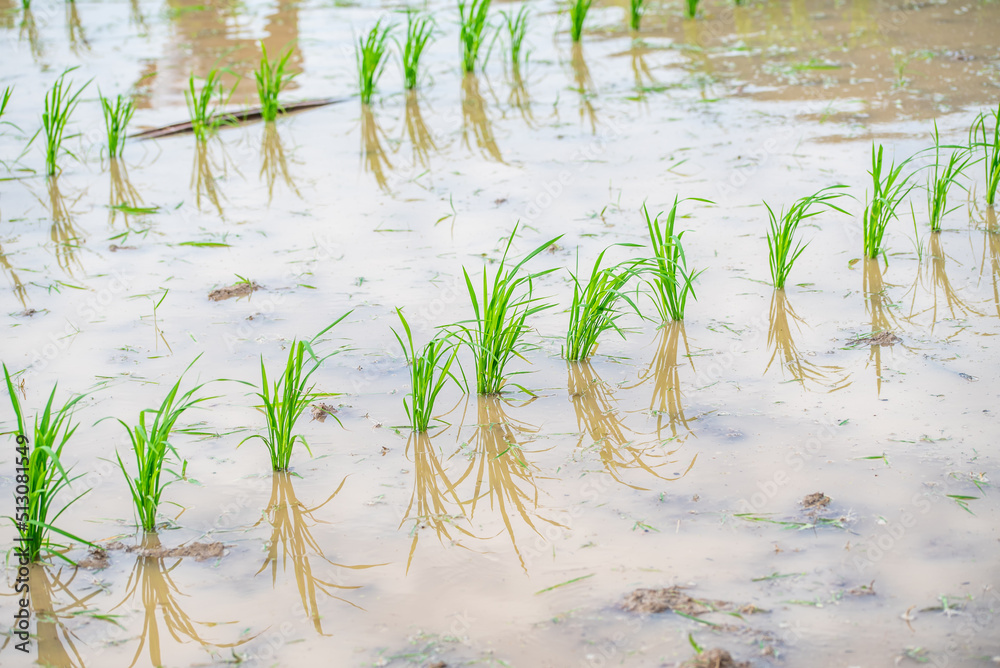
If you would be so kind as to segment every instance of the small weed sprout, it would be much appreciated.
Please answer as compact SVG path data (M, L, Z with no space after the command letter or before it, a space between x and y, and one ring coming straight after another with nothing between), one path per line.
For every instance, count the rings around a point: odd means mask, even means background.
M292 340L283 372L273 383L269 382L266 367L262 356L260 361L261 381L261 391L255 394L262 400L266 423L266 435L257 434L244 439L240 444L255 439L263 441L268 451L273 471L285 471L289 469L291 454L296 442L301 441L311 457L312 453L304 436L295 432L295 424L306 408L314 401L328 395L313 392L314 386L309 384L310 378L326 358L318 358L312 348L313 343L349 315L349 311L308 341ZM306 352L311 366L307 367Z
M359 94L363 105L370 105L377 84L384 71L387 60L389 38L393 26L383 26L380 18L366 36L359 37L356 52L356 59L358 74Z
M168 441L178 420L186 410L213 397L194 398L196 393L206 384L197 385L182 394L178 394L183 377L198 359L197 357L182 373L158 408L140 410L138 426L131 426L118 419L129 435L136 466L136 476L131 476L120 454L116 452L118 464L127 481L135 510L142 528L146 533L155 531L157 514L163 491L170 484L183 476L186 463ZM181 472L166 468L168 457L176 458L181 464ZM174 479L163 481L163 472L169 473ZM152 416L152 422L147 424L148 416Z
M646 0L629 0L629 22L631 30L635 31L639 31L642 17L645 11L645 4Z
M557 241L561 235L537 247L512 268L507 268L507 256L518 228L515 224L491 285L486 270L483 275L481 299L466 269L462 268L474 311L474 319L454 324L458 338L471 349L475 363L477 394L499 394L504 384L506 365L526 348L522 340L529 329L526 319L553 305L542 303L532 295L534 279L554 271L550 269L530 274L519 274L522 267L534 257Z
M981 148L986 180L986 200L988 205L993 206L996 201L996 195L1000 181L1000 104L999 102L996 111L992 111L980 113L974 121L970 130L969 146L970 152ZM993 129L991 134L988 130L987 123L992 119Z
M397 307L396 312L401 322L405 336L405 341L395 329L392 330L402 350L407 363L410 367L411 389L411 403L404 398L404 407L412 430L417 433L427 432L432 417L435 401L449 379L457 381L451 373L450 369L456 357L457 348L445 339L436 337L432 339L418 352L414 344L411 329L401 310Z
M932 173L928 174L926 189L927 195L927 206L929 221L932 232L940 232L944 216L960 207L947 208L947 196L951 186L956 184L958 179L972 160L972 154L967 148L960 148L953 151L947 164L942 166L940 158L941 146L937 125L935 120L933 136L935 156Z
M652 299L663 322L683 320L688 296L696 297L692 282L701 274L688 269L682 243L683 232L675 235L674 230L679 199L675 196L673 205L663 222L659 222L661 214L651 217L645 204L641 207L646 223L653 255L647 262L645 271L652 276L645 280L652 290ZM696 198L687 198L697 201L712 203L707 200Z
M407 11L407 26L405 43L401 45L397 42L401 52L402 66L404 77L404 86L407 91L417 89L420 60L425 49L430 42L434 34L434 23L430 17L419 15L416 11Z
M193 132L198 142L205 142L215 132L223 122L218 109L229 100L225 95L219 70L212 68L203 82L199 91L196 86L197 78L193 74L189 77L188 86L185 92L185 97ZM217 102L213 103L213 98L217 98Z
M625 291L625 287L635 273L632 265L626 264L604 268L600 266L606 253L606 249L597 257L586 285L582 285L578 277L579 265L576 274L570 273L574 287L568 328L563 353L564 358L569 361L580 361L588 359L593 353L599 336L605 331L613 329L624 339L624 334L615 321L624 313L618 307L619 302L624 301L637 313L639 309ZM619 244L636 248L638 244Z
M572 41L576 43L580 41L586 16L590 8L592 0L572 0L569 10L570 20L570 30Z
M257 91L261 108L261 117L266 122L274 121L283 110L278 100L279 93L293 80L297 73L287 72L288 62L292 54L292 49L288 48L284 54L273 61L269 61L265 45L261 42L262 55L258 67L254 73Z
M66 83L66 76L76 68L71 68L62 73L45 96L42 118L42 128L45 139L46 176L54 176L57 171L57 157L64 152L71 154L63 146L64 141L73 136L66 136L65 132L70 116L77 106L80 96L90 82L86 83L73 93L72 82Z
M890 220L897 217L896 210L903 199L914 186L908 183L910 175L903 177L902 172L903 168L913 158L908 158L898 165L890 163L884 177L883 148L880 144L877 149L872 144L872 168L869 173L872 179L873 191L871 198L866 204L862 220L864 253L867 258L876 258L882 251L883 236Z
M17 453L15 458L17 486L15 499L16 515L10 518L18 532L20 547L32 562L38 561L44 556L51 555L73 563L57 549L65 546L50 541L49 531L86 544L90 543L54 526L60 515L83 495L86 491L66 503L58 510L53 509L53 503L58 495L80 476L71 477L61 462L64 448L75 432L77 426L72 424L72 413L83 395L77 395L58 408L53 408L57 386L53 387L41 416L36 415L30 437L21 405L7 368L3 365L5 381L18 426ZM34 440L29 453L28 440L32 436Z
M113 159L121 156L125 145L127 127L134 113L135 108L132 100L119 94L113 101L99 94L107 136L109 157Z
M474 73L480 64L480 50L485 41L489 25L488 16L491 0L459 0L458 5L460 24L459 36L462 55L462 65L464 73Z
M520 79L522 67L526 67L529 56L528 52L524 50L524 42L527 32L529 14L527 6L522 6L517 13L502 11L501 15L506 29L509 42L509 62L511 69L511 76L515 81Z
M797 200L787 211L783 210L778 214L764 201L768 213L770 226L767 236L771 279L774 288L783 289L794 262L805 249L805 245L795 240L795 236L799 223L806 219L821 213L822 209L816 209L816 205L825 205L830 208L846 214L844 210L832 204L832 200L844 195L832 190L848 187L843 184L822 189L816 193Z

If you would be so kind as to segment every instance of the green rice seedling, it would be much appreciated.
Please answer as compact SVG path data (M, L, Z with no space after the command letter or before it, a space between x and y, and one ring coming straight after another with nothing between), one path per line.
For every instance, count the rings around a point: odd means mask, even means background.
M379 79L383 72L387 61L388 41L393 26L383 26L380 18L366 36L359 37L356 49L356 60L358 72L359 91L362 104L369 105Z
M225 95L220 73L218 69L212 69L203 81L200 90L196 88L196 77L192 74L189 78L188 87L185 91L185 96L193 132L197 141L204 142L215 132L222 123L222 118L219 113L220 109L228 99ZM213 104L213 98L218 99Z
M0 98L0 119L2 119L4 113L7 107L13 91L13 87L6 87L3 94Z
M90 543L54 526L60 515L83 495L86 491L55 510L53 504L57 496L81 476L71 477L61 462L64 448L75 432L77 425L72 425L72 413L83 395L77 395L58 408L53 408L57 386L54 386L40 417L36 414L30 435L34 440L29 452L29 434L21 405L7 368L3 365L6 384L18 428L15 463L15 511L12 520L18 532L19 549L25 553L30 561L38 561L45 555L53 555L73 563L56 549L63 546L50 540L49 533L53 532L86 544Z
M872 179L873 191L871 198L867 203L862 219L864 251L866 257L875 259L882 251L882 240L889 221L897 217L896 210L898 206L914 186L908 185L909 175L903 177L902 172L903 168L913 158L908 158L898 165L891 161L884 175L883 148L880 144L877 150L872 144L872 168L869 173Z
M933 132L935 156L932 173L928 174L926 189L929 221L932 232L940 232L942 218L959 207L947 208L947 198L949 189L954 185L972 160L972 154L970 150L963 148L953 151L947 164L942 166L940 158L941 145L937 126L935 120Z
M569 8L571 37L573 42L579 42L582 35L583 25L587 14L590 8L592 0L573 0Z
M72 88L72 81L66 83L66 76L76 68L71 68L64 71L45 95L42 119L42 128L45 140L46 176L55 176L57 169L57 158L63 152L67 152L63 146L63 142L69 138L64 134L71 114L77 106L80 95L87 86L89 81L73 93Z
M450 368L456 358L457 348L444 338L433 338L418 352L414 345L411 329L401 310L397 307L396 311L404 330L406 338L405 342L396 329L392 330L410 367L412 405L404 397L404 407L413 431L417 433L426 432L431 420L435 402L439 394L446 384L449 378L457 381L451 373Z
M404 75L404 86L406 90L413 90L417 88L420 59L425 49L434 35L434 22L429 16L423 16L414 11L407 11L407 23L406 40L403 45L396 44L400 47L402 58L402 67Z
M685 16L690 19L694 19L696 17L699 0L685 0Z
M595 349L598 337L605 331L613 329L624 339L624 334L615 321L624 313L618 307L619 302L624 301L637 313L639 309L625 291L625 287L635 273L632 266L627 264L604 268L600 266L606 253L606 249L597 257L586 285L582 285L578 277L579 268L577 264L577 274L570 273L574 285L569 324L563 351L564 358L569 361L580 361L588 359ZM633 247L637 244L620 244Z
M501 15L506 29L509 42L509 55L512 78L516 81L520 78L522 63L526 68L529 55L524 49L524 41L527 31L529 13L527 6L522 6L517 13L502 11Z
M125 145L127 126L133 116L135 108L132 100L119 94L113 102L99 93L107 135L109 158L116 158L121 156Z
M267 435L257 434L244 439L240 444L253 439L261 439L267 447L273 471L288 471L291 454L296 442L301 441L311 455L311 450L304 436L295 432L295 424L305 409L314 401L326 395L313 391L314 385L309 385L309 380L325 359L317 357L312 347L319 337L326 333L351 313L347 312L308 341L292 340L283 372L273 383L269 382L263 355L260 362L261 378L261 391L255 394L262 400L266 423ZM311 366L307 367L306 352Z
M992 111L980 113L974 121L970 130L970 138L969 145L970 151L982 149L986 180L986 200L988 205L993 206L996 201L996 195L1000 179L1000 104L999 102L996 111ZM992 119L993 129L992 134L988 130L987 123Z
M630 26L633 31L639 31L642 17L645 11L645 4L646 0L630 0L629 5L629 22Z
M674 204L661 225L660 218L661 214L651 217L644 203L642 209L650 239L653 256L647 263L647 271L652 277L646 280L652 290L652 299L663 322L683 320L688 296L696 297L692 282L702 273L688 270L682 244L683 232L675 235L674 230L679 199L675 196ZM697 198L688 199L710 203L708 200Z
M555 270L550 269L530 274L519 274L522 267L530 260L558 240L561 235L537 247L512 268L507 268L507 256L518 228L515 224L491 284L484 270L481 299L466 269L462 268L474 311L474 320L456 323L459 339L471 349L475 362L476 388L477 394L498 394L504 385L506 365L524 350L523 336L528 331L527 318L553 305L541 303L533 295L533 280Z
M488 16L491 0L459 0L458 5L460 20L460 28L459 35L462 54L462 65L464 73L474 73L479 65L479 54L486 37L489 26Z
M845 194L833 190L848 187L843 184L822 189L814 194L799 199L786 211L782 209L777 215L768 204L763 202L768 211L770 228L767 234L771 278L774 288L783 290L787 278L795 261L804 250L806 246L795 240L796 229L801 221L821 213L821 209L814 208L818 205L823 205L846 214L844 210L834 205L831 201Z
M284 54L273 61L269 61L265 44L261 41L262 56L258 67L254 73L261 110L261 117L266 122L274 121L283 108L278 101L278 97L282 89L290 83L298 73L287 72L288 62L292 54L292 49L288 48Z
M169 440L177 421L187 409L216 397L194 397L205 384L200 384L179 395L180 386L184 376L198 358L194 359L182 373L158 408L143 409L139 414L139 424L133 427L119 419L119 423L125 428L129 435L136 466L136 475L132 477L120 453L115 452L119 466L126 479L140 525L145 532L155 531L157 514L164 489L176 479L181 478L186 464ZM182 463L181 473L167 467L169 455ZM163 481L163 472L169 473L175 479ZM152 415L152 423L146 419Z

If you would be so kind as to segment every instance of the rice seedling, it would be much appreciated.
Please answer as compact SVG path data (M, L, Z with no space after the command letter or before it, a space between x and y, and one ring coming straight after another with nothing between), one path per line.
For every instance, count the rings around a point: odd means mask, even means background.
M872 179L873 191L871 198L866 204L862 220L864 253L867 258L876 258L882 251L882 243L885 231L889 221L897 217L896 211L897 207L914 186L907 183L911 175L902 176L903 167L913 158L908 158L897 165L893 162L889 163L887 172L883 175L884 166L883 157L883 146L879 145L877 151L873 143L872 148L872 168L869 173Z
M388 41L393 26L383 26L380 18L366 36L359 37L355 53L358 72L358 80L360 97L363 105L369 105L378 82L387 63Z
M968 149L962 148L953 151L947 164L942 166L940 158L941 147L937 126L935 120L933 133L935 157L933 168L933 172L928 174L926 189L929 221L932 232L940 232L943 217L960 206L947 209L947 198L949 189L954 185L972 160L972 153Z
M583 25L587 14L591 5L592 0L574 0L569 8L571 37L573 42L579 42L582 35Z
M99 93L107 135L109 158L116 158L122 155L125 143L127 126L134 113L134 104L131 99L121 95L117 95L113 102Z
M462 64L464 73L474 73L479 63L480 49L485 41L489 25L488 16L491 0L458 0L460 24L459 36L462 53Z
M13 87L8 86L4 90L2 97L0 97L0 119L2 119L4 113L7 107L13 91Z
M32 562L40 560L45 555L53 555L71 563L57 548L65 547L49 539L52 532L89 545L87 541L54 526L60 515L83 495L85 491L55 510L53 503L58 495L71 486L79 476L72 477L62 464L63 451L78 426L72 424L72 413L83 395L76 395L58 408L54 407L57 384L52 390L40 417L36 414L30 435L34 440L29 452L29 435L22 407L6 365L2 365L10 401L16 418L18 431L15 461L15 512L11 519L18 533L19 548Z
M63 146L63 142L69 138L64 134L71 114L77 106L80 95L90 82L86 83L73 93L72 82L66 83L66 76L76 68L71 68L64 71L45 95L42 119L42 129L44 133L45 143L46 175L51 176L55 175L57 170L57 158L63 152L69 153Z
M969 147L971 152L977 149L982 149L986 180L986 200L988 205L993 206L996 201L996 195L1000 179L1000 104L999 102L996 111L992 111L980 113L973 122L970 132ZM989 133L987 124L992 117L993 131Z
M411 329L401 310L397 307L396 311L406 336L405 342L396 329L392 330L402 350L407 363L410 367L412 405L404 397L404 407L413 431L419 433L427 431L437 397L450 378L457 381L451 373L450 368L456 357L457 349L444 338L433 338L418 352L414 345Z
M404 86L407 91L417 89L420 59L425 49L434 35L434 24L432 18L420 15L414 11L407 11L407 21L406 42L400 47L402 55L402 65L404 76Z
M577 274L570 273L574 285L569 324L563 349L563 357L569 361L580 361L588 359L595 349L598 337L605 331L612 329L624 338L624 334L615 321L624 313L618 307L620 300L625 302L634 310L639 312L634 302L625 292L626 285L635 274L633 267L627 264L604 268L600 266L606 253L606 248L596 259L587 284L583 286L578 278L579 261L577 265ZM620 244L632 247L636 244Z
M630 28L634 31L639 31L642 17L645 11L645 4L646 0L630 0L629 5L629 20Z
M674 204L661 225L660 219L661 213L651 218L645 203L642 209L646 222L654 257L647 262L648 272L652 274L652 279L646 279L652 290L652 300L663 322L683 320L688 296L696 298L692 282L701 274L688 269L681 240L684 232L674 235L674 229L679 199L675 196ZM688 199L710 203L708 200L697 198Z
M527 6L522 6L516 14L504 11L500 12L507 32L509 50L508 54L512 78L516 81L520 79L522 64L526 67L529 54L524 49L524 41L527 31L529 13Z
M690 19L694 19L696 17L699 0L685 0L685 16Z
M290 83L298 73L287 72L288 62L292 54L292 48L287 49L283 55L273 61L268 60L266 47L261 40L262 57L258 66L254 73L261 110L261 118L266 122L274 121L279 113L283 113L283 107L279 104L278 97L282 89Z
M261 391L255 394L262 400L266 423L267 435L257 434L246 438L240 443L259 438L267 447L273 471L288 471L294 444L300 440L311 456L311 450L304 436L295 432L295 424L308 405L326 394L313 392L314 386L309 384L310 378L329 355L323 358L317 357L312 346L319 338L348 316L347 312L308 341L292 340L283 372L273 383L269 382L263 355L260 362L261 378ZM312 365L306 369L306 352Z
M457 337L471 349L475 363L476 387L477 394L498 394L504 385L506 365L526 347L522 340L529 328L526 324L527 318L553 305L542 303L532 295L534 279L554 271L550 269L530 274L519 274L522 266L559 239L561 235L538 246L512 268L507 268L507 256L518 228L515 224L491 284L485 271L483 275L481 301L467 270L462 267L475 315L473 320L456 323Z
M185 411L193 406L216 397L194 397L205 384L199 384L182 394L178 394L184 376L198 358L194 359L182 373L175 384L170 389L158 408L143 409L139 414L139 424L133 427L119 419L118 421L128 432L136 466L136 475L132 477L120 453L115 452L119 466L126 479L140 525L145 532L155 531L157 514L163 491L170 484L183 475L186 464L169 440L177 421ZM166 468L168 457L176 458L181 464L181 472ZM173 476L172 480L163 481L164 471ZM147 425L147 416L152 416L152 423Z
M196 90L196 77L192 74L189 78L188 87L185 91L185 97L192 126L192 131L198 142L205 142L218 128L223 122L218 110L228 99L225 95L219 70L213 68L203 81L200 90ZM213 103L213 98L217 98L217 102Z
M772 208L765 202L770 222L770 228L767 234L767 240L769 252L769 261L772 284L777 289L783 289L788 275L795 261L804 250L806 246L795 240L796 231L801 221L821 213L821 209L814 208L818 205L823 205L846 214L847 213L830 202L844 194L832 190L847 187L842 184L822 189L814 194L798 199L786 212L783 208L777 216Z

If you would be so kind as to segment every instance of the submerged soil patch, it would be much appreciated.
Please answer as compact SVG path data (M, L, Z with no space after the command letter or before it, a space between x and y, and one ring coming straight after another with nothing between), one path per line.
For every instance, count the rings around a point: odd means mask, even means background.
M681 664L681 668L750 668L750 662L738 662L733 659L728 651L720 649L711 649L703 652L696 657Z
M128 553L135 553L142 557L157 558L176 558L193 557L197 562L212 558L220 558L224 556L224 546L223 542L201 543L192 543L187 545L171 548L161 547L149 548L138 545L127 546L117 541L107 545L107 550L122 550Z
M644 588L636 589L625 598L621 605L622 609L630 612L649 613L660 613L668 610L690 615L697 615L712 611L732 607L729 602L718 600L700 600L692 598L683 592L681 587L673 586L668 588L654 589Z
M871 346L889 346L901 341L901 339L893 333L888 331L884 331L873 334L860 336L849 341L849 345L856 346L870 345Z
M251 294L262 287L255 282L241 282L233 285L213 290L208 294L208 299L212 301L219 301L252 295Z

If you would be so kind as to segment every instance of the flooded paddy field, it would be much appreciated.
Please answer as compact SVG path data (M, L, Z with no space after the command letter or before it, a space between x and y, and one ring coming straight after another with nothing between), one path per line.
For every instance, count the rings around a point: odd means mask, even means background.
M628 3L594 3L574 45L565 4L530 2L523 77L512 77L502 36L477 75L462 74L457 9L448 1L416 6L437 21L416 94L405 93L395 45L370 106L358 101L354 43L383 16L403 39L405 3L33 1L0 0L0 88L14 87L0 122L0 353L30 424L57 382L57 403L83 392L61 462L80 477L56 499L57 507L86 491L54 524L103 550L53 534L77 568L54 556L30 567L31 652L17 650L17 558L9 557L0 612L3 666L789 666L991 666L1000 661L1000 506L997 493L1000 302L1000 233L981 161L968 166L951 191L940 232L930 232L925 184L932 169L935 122L942 146L967 146L971 124L983 112L991 133L1000 93L1000 3L779 0L705 3L687 20L681 3L648 3L639 32L628 29ZM410 372L395 335L402 307L419 347L446 326L474 316L463 268L476 284L496 271L516 222L507 267L546 244L526 265L535 298L554 305L529 317L528 349L510 363L503 394L483 396L452 383L441 392L428 433L412 434L402 400L410 391ZM627 309L587 362L562 358L575 274L584 275L607 247L606 265L650 255L643 203L651 214L670 210L676 196L686 264L699 273L682 322L662 324L647 291L629 292L645 319ZM199 142L191 133L126 143L122 158L109 160L98 92L134 99L131 132L186 121L188 77L219 68L232 110L258 105L254 79L262 42L299 74L281 94L282 102L331 99L334 103L265 122L236 123ZM183 413L170 440L184 464L173 459L153 533L142 532L115 452L135 471L126 425L157 405L195 358L180 387L211 398ZM308 340L349 311L312 345L325 362L309 379L324 396L303 412L289 472L273 473L266 447L258 388L262 358L273 382L296 340ZM768 212L838 183L847 195L803 221L796 237L806 244L783 290L773 289L768 262ZM862 218L872 191L872 144L914 176L876 259L864 257ZM45 177L44 137L36 137L46 93L67 68L66 81L87 85L70 120L56 176ZM1 412L0 491L5 515L14 507L17 421L5 393ZM488 14L494 26L522 5L498 2ZM473 357L465 346L457 357L471 382ZM2 534L5 551L17 545L13 525Z

